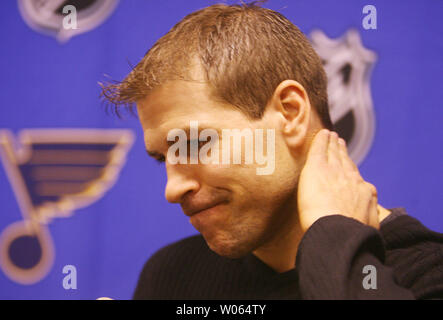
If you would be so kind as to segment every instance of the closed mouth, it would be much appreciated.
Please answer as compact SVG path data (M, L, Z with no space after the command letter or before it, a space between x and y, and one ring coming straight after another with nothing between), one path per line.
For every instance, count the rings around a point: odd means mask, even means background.
M210 209L219 205L225 202L226 201L221 201L223 202L218 202L213 204L202 206L198 208L193 208L193 209L188 211L184 211L185 214L190 217L199 213L206 210Z

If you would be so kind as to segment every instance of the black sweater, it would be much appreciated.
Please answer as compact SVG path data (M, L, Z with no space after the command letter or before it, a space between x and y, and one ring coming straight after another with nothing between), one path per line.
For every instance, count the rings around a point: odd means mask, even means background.
M230 259L222 257L211 251L201 235L187 238L162 248L151 257L145 265L140 276L133 298L138 299L415 299L428 299L443 298L443 234L433 232L425 227L417 220L405 214L403 209L397 208L382 222L379 231L350 218L339 215L327 216L316 221L307 231L300 242L296 259L296 268L283 273L277 273L251 253L241 259ZM365 290L363 283L371 274L370 288ZM375 273L372 267L364 273L363 268L367 265L375 267Z

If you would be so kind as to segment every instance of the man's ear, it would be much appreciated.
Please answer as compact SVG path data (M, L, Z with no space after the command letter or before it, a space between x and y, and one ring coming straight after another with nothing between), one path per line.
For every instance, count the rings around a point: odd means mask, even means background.
M302 85L296 81L292 80L283 80L277 87L274 92L272 99L274 110L280 114L282 134L290 148L300 148L305 141L309 126L311 111L311 105L306 91Z

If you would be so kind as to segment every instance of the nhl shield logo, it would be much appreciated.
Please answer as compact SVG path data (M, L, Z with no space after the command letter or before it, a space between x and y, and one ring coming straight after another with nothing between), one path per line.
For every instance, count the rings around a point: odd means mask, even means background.
M375 119L370 90L370 78L372 67L376 59L375 53L363 47L358 32L350 29L343 37L336 39L330 39L322 31L315 31L311 33L312 44L317 53L323 61L324 66L328 79L328 94L330 115L335 128L341 137L346 140L351 158L358 164L363 160L371 147L375 131Z
M75 35L86 32L96 27L104 21L114 10L119 0L19 0L18 3L20 12L25 22L33 29L39 32L56 37L61 42L65 42Z

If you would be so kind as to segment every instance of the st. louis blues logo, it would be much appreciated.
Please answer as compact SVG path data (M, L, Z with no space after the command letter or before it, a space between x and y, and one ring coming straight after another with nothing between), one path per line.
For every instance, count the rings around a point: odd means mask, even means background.
M46 225L54 218L70 216L76 209L88 206L100 198L116 181L133 141L132 131L124 130L75 129L37 129L35 130L22 130L16 142L9 131L0 131L0 156L18 203L23 219L6 227L0 235L0 265L5 274L15 281L22 284L31 284L40 280L50 271L54 258L54 246Z
M375 130L375 120L370 91L370 77L373 65L376 59L375 53L367 49L362 44L357 30L349 30L343 37L336 39L330 39L322 31L315 31L311 33L312 43L317 53L323 61L328 78L328 96L331 119L336 130L347 142L351 158L358 164L362 161L371 147Z
M25 22L33 29L42 33L54 36L61 42L65 42L75 35L86 32L96 27L104 21L114 10L119 0L18 0L20 12ZM75 18L75 27L71 26L67 28L63 22L67 19L71 20ZM71 17L66 15L73 15L72 10L75 10L75 15Z

